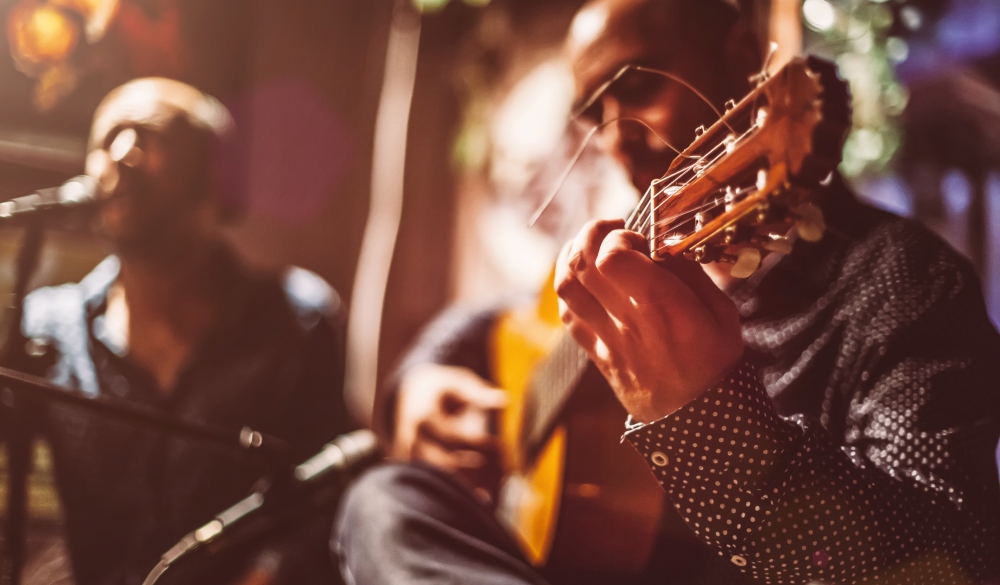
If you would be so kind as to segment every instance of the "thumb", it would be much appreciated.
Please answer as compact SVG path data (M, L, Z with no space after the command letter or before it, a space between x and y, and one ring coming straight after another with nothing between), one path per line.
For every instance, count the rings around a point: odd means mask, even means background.
M655 302L661 295L653 285L663 279L676 280L668 270L664 270L648 257L648 245L644 236L634 231L616 230L608 235L603 242L595 264L601 275L612 283L622 293L639 303Z

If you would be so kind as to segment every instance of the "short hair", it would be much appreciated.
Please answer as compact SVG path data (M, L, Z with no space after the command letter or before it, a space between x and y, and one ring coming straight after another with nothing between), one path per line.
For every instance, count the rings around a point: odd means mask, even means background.
M171 106L173 115L177 113L196 130L203 132L217 142L225 142L231 139L235 133L235 125L228 109L213 97L183 82L165 78L148 77L132 80L112 90L102 101L95 112L90 138L92 149L95 145L94 141L106 135L112 129L111 125L130 120L141 123L156 122L161 115L157 110L163 105ZM109 120L104 114L112 108L116 109L116 117Z
M176 120L182 120L202 138L205 151L205 163L201 180L219 205L225 218L234 218L243 213L246 204L243 180L239 167L235 122L228 109L217 99L186 83L166 78L150 77L132 80L112 90L102 101L95 112L90 134L89 149L94 150L118 124L133 122L140 125L166 128L168 124Z

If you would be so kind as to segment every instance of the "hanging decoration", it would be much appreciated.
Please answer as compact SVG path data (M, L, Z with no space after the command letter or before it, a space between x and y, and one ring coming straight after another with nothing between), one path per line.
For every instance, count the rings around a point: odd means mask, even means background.
M34 104L39 111L48 111L72 92L87 74L107 66L107 57L113 53L121 54L131 76L155 75L177 77L182 75L188 64L188 58L180 39L180 15L178 0L20 0L10 11L7 22L10 51L17 69L35 81ZM93 51L100 45L106 47L104 54ZM118 44L104 42L113 37Z

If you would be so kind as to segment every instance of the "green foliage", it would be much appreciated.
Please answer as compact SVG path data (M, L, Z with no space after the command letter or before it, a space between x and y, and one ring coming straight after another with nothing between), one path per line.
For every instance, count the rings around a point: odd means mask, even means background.
M420 13L431 13L439 11L449 4L450 0L412 0L414 6ZM476 7L483 7L489 4L490 0L462 0L465 4Z
M900 9L901 2L884 0L805 0L802 7L805 23L815 34L816 41L806 50L836 60L842 75L851 85L854 106L853 129L847 140L841 169L848 176L884 172L892 161L900 146L900 127L901 115L908 101L908 91L898 80L894 65L906 59L909 48L906 41L893 33L899 29L893 8ZM902 24L910 28L920 27L918 12L915 17Z

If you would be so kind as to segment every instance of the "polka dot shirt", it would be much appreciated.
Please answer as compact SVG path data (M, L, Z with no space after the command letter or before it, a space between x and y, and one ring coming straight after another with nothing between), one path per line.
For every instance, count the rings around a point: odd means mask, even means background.
M731 295L743 315L746 352L743 362L719 383L679 411L658 422L629 430L625 436L641 453L690 529L754 582L771 584L858 583L938 584L1000 583L1000 491L995 454L1000 433L1000 338L988 322L976 276L957 255L917 225L865 208L853 201L827 213L832 232L818 244L799 243L791 255Z

